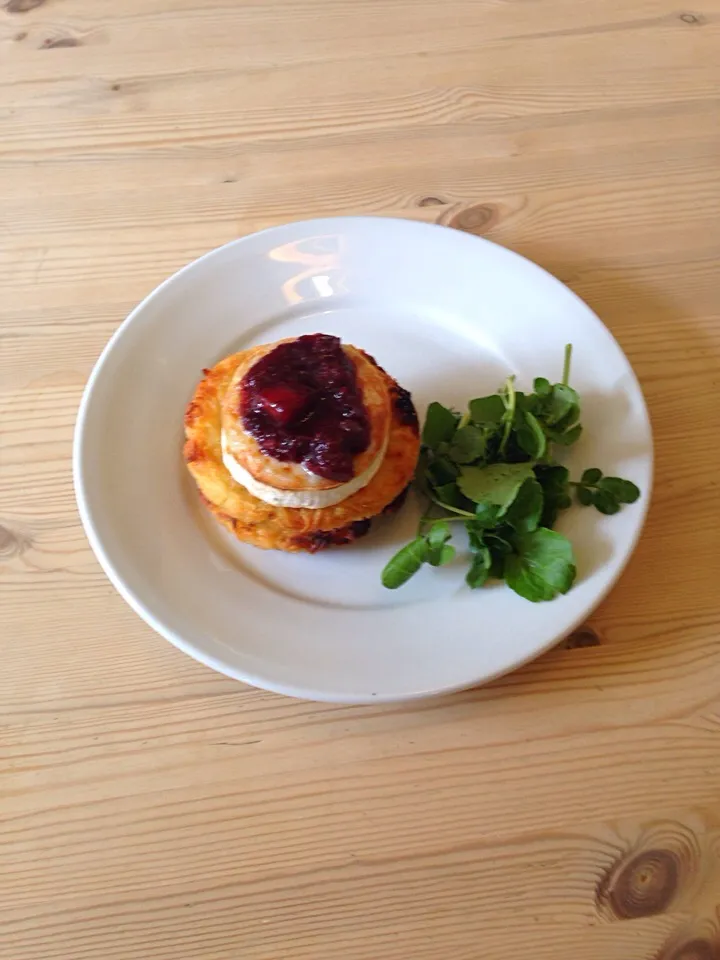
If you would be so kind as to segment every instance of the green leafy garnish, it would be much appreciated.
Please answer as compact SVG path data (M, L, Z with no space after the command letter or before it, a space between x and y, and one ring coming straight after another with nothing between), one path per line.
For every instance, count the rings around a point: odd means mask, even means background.
M531 411L525 410L522 414L522 420L517 431L517 437L518 443L522 450L534 460L540 460L545 454L547 447L547 437L539 421Z
M481 546L474 554L472 559L470 568L466 576L466 582L468 586L474 589L483 586L490 576L490 572L492 561L492 556L490 550L485 546Z
M564 423L566 427L571 426L579 414L579 399L577 393L571 388L564 384L557 384L552 387L551 393L544 399L539 411L543 422L549 426L558 426Z
M542 488L543 494L543 512L541 518L540 525L547 528L553 528L558 516L561 511L569 508L573 504L570 492L569 472L566 467L558 465L537 465L534 470L535 476Z
M534 380L533 386L535 393L538 397L543 398L550 396L552 389L550 381L543 377L539 377Z
M519 595L533 602L551 600L569 590L575 580L576 570L571 543L553 528L559 515L575 501L609 516L637 500L641 493L633 482L615 477L605 477L599 468L587 468L578 481L571 481L568 470L553 459L552 446L569 447L582 435L580 398L569 382L572 348L566 347L561 382L553 384L544 377L535 378L530 395L518 390L511 375L497 394L472 399L464 416L437 402L429 404L422 434L422 447L415 475L415 486L428 503L416 536L391 559L382 572L382 584L391 590L400 587L425 564L437 567L450 563L457 554L450 541L453 523L461 523L466 529L471 557L465 583L474 590L492 579L502 579Z
M524 481L512 503L505 514L504 520L517 534L530 533L538 528L542 514L544 503L543 489L539 482L532 476Z
M416 573L429 556L429 546L424 536L419 536L406 545L388 562L382 573L382 583L386 588L393 589L400 587Z
M469 464L475 462L484 456L487 443L487 436L485 431L471 423L458 427L448 449L448 455L456 464Z
M640 489L633 482L620 478L603 476L602 471L596 468L590 468L583 473L580 481L574 484L578 502L585 506L593 505L602 513L609 515L619 512L623 504L632 504L640 497Z
M432 450L436 450L441 443L448 443L453 437L456 430L459 418L454 412L437 402L432 402L428 408L422 434L422 444Z
M514 552L507 557L504 568L505 582L519 595L533 602L552 600L559 594L567 593L575 580L576 570L571 543L564 536L557 532L546 528L540 528L516 538Z
M505 413L505 404L499 393L485 397L471 400L468 406L471 421L476 424L485 424L496 425L501 422Z
M451 546L447 546L447 541L451 538L451 534L449 526L446 522L442 521L433 525L427 535L426 540L428 549L426 559L429 564L433 566L441 566L448 562L453 558L455 551Z
M532 463L498 463L484 466L467 466L463 468L457 481L457 486L466 497L476 503L489 503L499 507L499 515L506 511L515 498L524 481L533 474Z

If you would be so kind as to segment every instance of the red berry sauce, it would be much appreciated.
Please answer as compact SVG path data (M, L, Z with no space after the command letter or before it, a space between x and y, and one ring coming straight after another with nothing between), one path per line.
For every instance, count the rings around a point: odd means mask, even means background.
M353 478L353 458L366 450L370 442L370 423L357 381L355 366L343 350L339 337L314 333L277 346L250 368L241 382L241 400L243 426L257 441L262 452L277 460L301 463L314 474L334 482L347 482Z

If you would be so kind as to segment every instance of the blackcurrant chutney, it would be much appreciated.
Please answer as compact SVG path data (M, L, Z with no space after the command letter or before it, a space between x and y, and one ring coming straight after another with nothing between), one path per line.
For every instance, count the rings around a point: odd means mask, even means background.
M331 335L311 334L278 345L249 369L240 385L242 420L245 430L254 437L263 453L277 460L301 463L311 472L325 479L340 483L354 479L353 459L367 449L370 443L370 422L358 383L355 365L342 348L340 339Z

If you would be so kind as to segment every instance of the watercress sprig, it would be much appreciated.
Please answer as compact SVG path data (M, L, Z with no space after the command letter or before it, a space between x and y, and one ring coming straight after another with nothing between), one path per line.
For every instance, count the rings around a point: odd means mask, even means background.
M492 578L503 580L518 594L533 602L550 600L572 588L577 573L572 547L567 538L553 529L558 516L575 501L610 516L638 499L641 491L629 480L604 476L600 468L587 468L578 481L571 481L568 470L554 459L553 446L571 447L581 437L580 397L569 384L572 346L565 347L562 380L554 384L542 377L535 379L531 394L518 390L512 375L497 394L473 399L463 415L435 401L429 405L421 436L422 446L414 483L427 502L415 538L392 557L382 572L382 583L391 590L400 587L425 564L438 567L450 563L455 558L451 525L464 524L471 556L465 583L475 590Z

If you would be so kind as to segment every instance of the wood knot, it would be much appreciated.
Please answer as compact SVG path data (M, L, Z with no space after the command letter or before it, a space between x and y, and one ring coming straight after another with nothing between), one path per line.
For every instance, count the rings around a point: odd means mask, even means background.
M680 15L679 19L683 22L690 25L702 25L705 21L704 17L700 15L695 14L691 13L684 13Z
M703 938L695 938L688 941L678 943L674 942L665 948L656 956L656 960L719 960L720 954L718 947L708 940Z
M612 865L598 885L597 900L599 909L609 919L627 919L651 916L661 913L682 897L683 901L689 901L703 883L708 867L707 859L694 825L676 820L657 820L646 824L637 837L631 848ZM684 942L701 937L695 930L690 938L685 930Z
M6 0L4 6L7 12L12 13L24 13L32 10L42 5L46 0Z
M599 885L597 897L599 905L607 907L618 919L633 919L652 916L664 912L672 902L678 889L681 872L681 866L676 852L664 849L650 849L637 854L628 861L621 861Z
M440 218L440 222L453 228L476 234L486 232L500 220L500 211L497 205L487 203L461 208L452 207Z
M55 38L46 38L40 47L43 49L70 48L80 46L80 42L77 38L71 37L59 37Z
M566 649L571 649L589 647L600 645L602 641L600 636L596 630L588 626L584 626L570 634L565 643Z
M429 196L419 199L418 206L423 207L431 206L436 205L446 205L447 201L434 196Z
M7 560L20 555L31 546L31 537L18 531L13 531L4 525L0 525L0 560Z

